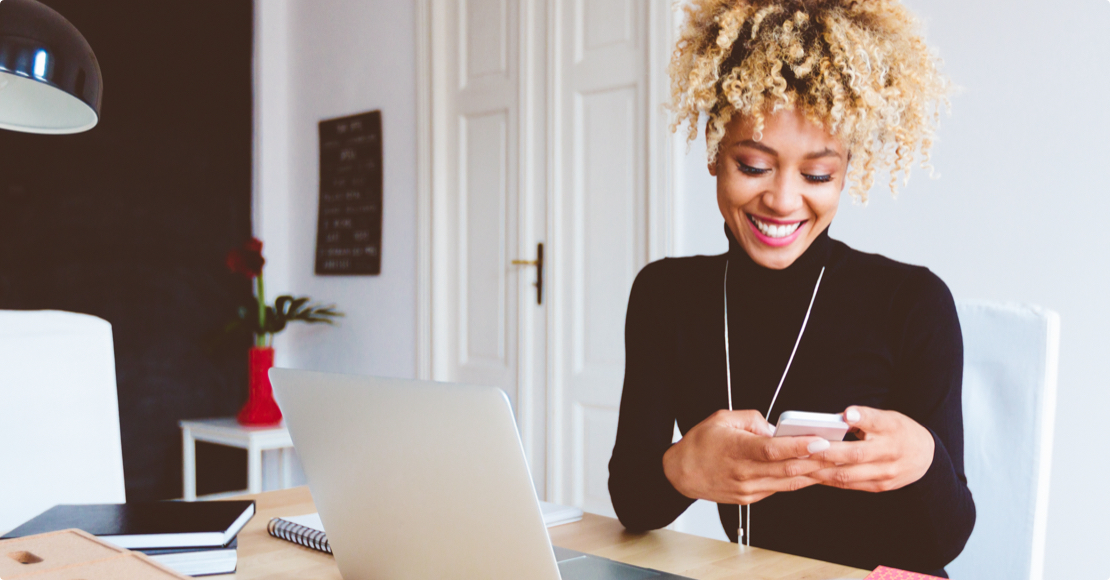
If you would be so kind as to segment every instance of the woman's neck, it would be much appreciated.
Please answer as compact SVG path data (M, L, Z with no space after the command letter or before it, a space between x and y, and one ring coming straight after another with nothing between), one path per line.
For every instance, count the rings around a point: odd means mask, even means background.
M805 251L794 262L782 269L773 269L765 267L755 262L735 239L726 223L724 227L729 244L728 258L729 260L730 278L733 271L742 272L747 276L755 276L761 279L772 280L786 280L801 276L808 277L825 265L832 243L829 237L827 228L819 234Z

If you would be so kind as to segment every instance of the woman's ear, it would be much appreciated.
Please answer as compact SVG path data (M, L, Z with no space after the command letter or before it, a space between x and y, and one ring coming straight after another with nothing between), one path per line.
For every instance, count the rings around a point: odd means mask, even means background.
M708 169L710 176L717 177L717 159L714 159L707 164Z

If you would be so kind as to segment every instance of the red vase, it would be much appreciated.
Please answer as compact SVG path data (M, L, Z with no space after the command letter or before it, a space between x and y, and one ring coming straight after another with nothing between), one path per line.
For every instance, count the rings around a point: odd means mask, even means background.
M278 424L282 419L282 414L273 397L272 387L268 375L269 369L273 367L274 351L272 347L251 347L249 353L249 389L248 400L239 413L237 419L239 424L246 426L269 426Z

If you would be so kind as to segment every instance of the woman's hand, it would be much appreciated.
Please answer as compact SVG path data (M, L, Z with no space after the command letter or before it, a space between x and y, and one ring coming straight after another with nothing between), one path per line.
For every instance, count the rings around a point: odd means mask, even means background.
M925 474L932 462L935 443L930 432L914 420L898 412L853 405L845 411L844 418L860 441L832 442L830 449L814 457L836 465L812 473L810 477L825 485L847 489L875 492L887 491L903 487L918 480Z
M663 458L664 473L675 489L687 497L723 503L748 505L780 491L794 491L820 482L808 475L832 465L808 456L829 449L829 442L819 437L791 437L773 438L773 429L757 410L735 411L720 410L688 431L683 438L666 452Z

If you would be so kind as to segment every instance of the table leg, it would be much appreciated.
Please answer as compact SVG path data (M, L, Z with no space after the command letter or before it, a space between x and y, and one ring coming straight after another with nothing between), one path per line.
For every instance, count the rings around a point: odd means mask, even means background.
M195 440L189 428L182 428L183 452L183 499L186 501L196 501L196 474L195 451Z
M292 454L293 448L289 447L280 449L281 467L282 489L287 489L291 487L292 473Z
M261 493L262 489L262 450L252 442L248 446L248 492L254 494Z

